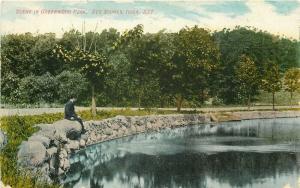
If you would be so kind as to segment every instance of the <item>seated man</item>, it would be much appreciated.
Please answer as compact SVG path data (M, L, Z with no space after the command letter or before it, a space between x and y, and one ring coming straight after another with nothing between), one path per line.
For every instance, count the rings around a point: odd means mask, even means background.
M78 121L81 125L83 134L85 132L86 132L83 125L82 118L81 120L80 116L76 116L78 115L75 113L74 103L75 105L76 99L75 97L71 97L69 101L65 104L65 119Z

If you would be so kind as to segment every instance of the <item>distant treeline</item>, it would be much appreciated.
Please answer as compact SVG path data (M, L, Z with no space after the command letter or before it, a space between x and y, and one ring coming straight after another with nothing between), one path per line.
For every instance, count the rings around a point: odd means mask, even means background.
M262 89L272 93L284 89L292 93L297 90L297 69L291 69L299 67L300 51L299 41L273 35L267 32L247 27L239 27L212 32L196 26L183 28L178 33L170 33L163 30L156 33L144 33L142 24L136 27L123 33L119 32L115 29L106 29L101 32L92 32L82 33L74 29L64 33L62 38L57 38L54 33L38 34L27 33L23 34L10 34L2 37L1 45L1 92L2 102L12 104L63 103L71 96L77 96L82 105L89 105L91 97L93 106L97 100L97 106L130 106L157 107L176 106L180 108L183 103L191 107L200 106L210 98L214 104L250 104ZM289 77L285 74L290 69ZM289 82L292 89L288 90Z

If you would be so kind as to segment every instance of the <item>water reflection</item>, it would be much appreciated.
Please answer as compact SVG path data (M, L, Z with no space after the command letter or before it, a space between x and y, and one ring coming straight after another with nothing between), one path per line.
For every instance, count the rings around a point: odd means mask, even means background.
M160 133L145 134L129 137L108 142L89 147L73 156L71 167L65 182L65 187L180 187L271 187L282 187L286 186L297 187L300 167L300 147L298 139L300 135L300 118L292 118L288 119L266 120L255 120L239 122L224 123L220 126L202 125L172 130L165 130Z

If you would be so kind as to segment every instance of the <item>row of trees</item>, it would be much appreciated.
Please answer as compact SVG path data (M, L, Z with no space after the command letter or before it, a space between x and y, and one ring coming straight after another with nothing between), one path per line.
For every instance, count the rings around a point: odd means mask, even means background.
M196 26L183 28L178 33L168 33L163 30L153 34L143 32L143 25L137 25L136 27L121 34L115 29L104 30L100 33L96 32L81 33L76 30L67 31L60 40L53 34L34 35L30 33L5 35L2 39L1 68L2 80L1 85L2 96L5 101L12 103L34 103L42 101L49 102L62 102L70 95L78 95L83 103L92 98L92 106L96 107L96 99L100 105L131 106L171 106L175 103L179 111L184 100L191 106L198 106L208 99L213 97L215 102L221 102L227 104L250 104L262 89L272 93L275 99L275 93L282 88L282 80L286 89L292 96L299 86L299 42L254 29L242 27L237 27L233 30L225 29L211 33L207 30Z
M33 104L37 102L44 103L51 103L55 102L64 103L68 100L70 96L76 96L80 93L86 92L88 85L86 80L81 74L77 72L64 71L59 74L55 76L52 75L48 72L40 76L32 75L27 76L21 79L12 73L8 73L2 81L2 93L10 93L8 100L9 100L16 104L20 103Z

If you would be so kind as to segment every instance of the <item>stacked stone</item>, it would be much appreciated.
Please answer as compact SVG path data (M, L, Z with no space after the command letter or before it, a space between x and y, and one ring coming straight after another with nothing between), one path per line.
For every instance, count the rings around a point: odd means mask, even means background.
M226 113L223 118L215 120L214 119L211 114L186 114L164 115L134 116L119 116L99 121L88 121L84 123L85 128L87 131L82 135L81 125L75 121L64 120L58 121L52 124L45 124L37 125L40 129L37 133L33 134L29 139L21 144L18 154L18 161L19 165L25 168L41 174L41 178L48 181L52 181L56 178L62 176L70 167L70 162L69 160L70 154L87 146L101 142L145 132L149 132L158 131L162 129L170 129L185 126L206 123L213 121L228 121L248 119L268 118L287 117L300 117L300 111L278 112L263 112L256 111L252 112L236 112Z
M70 165L68 158L68 152L66 151L71 151L71 149L80 149L74 146L74 142L81 138L81 125L75 121L63 120L55 122L54 124L45 124L35 125L41 129L31 136L27 141L23 141L20 146L18 153L18 164L23 168L39 175L40 179L51 182L54 179L49 177L56 177L64 172L69 169Z
M206 115L192 114L187 114L185 115L181 114L176 115L163 115L141 116L132 116L128 117L122 116L118 116L100 121L91 121L85 122L85 126L87 131L86 136L88 138L86 144L89 145L113 139L145 132L149 132L158 131L162 129L169 128L174 128L182 126L192 125L209 122L210 121L210 117Z
M20 166L40 174L43 179L51 182L56 178L62 176L70 167L69 157L73 152L77 151L86 146L109 140L110 140L140 133L158 131L162 129L171 128L210 122L210 115L190 114L178 114L174 115L163 115L141 116L133 116L127 117L123 116L119 116L99 121L88 121L84 123L84 126L87 131L83 134L81 134L81 127L79 123L75 121L63 120L56 122L53 124L46 124L36 125L41 129L26 141L22 142L18 154L18 162Z

